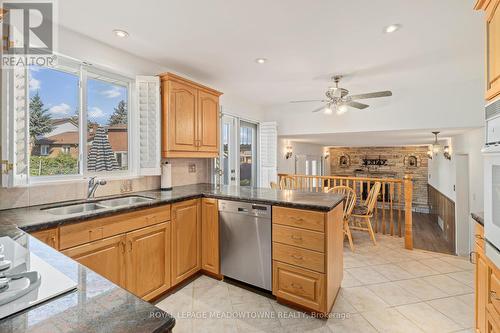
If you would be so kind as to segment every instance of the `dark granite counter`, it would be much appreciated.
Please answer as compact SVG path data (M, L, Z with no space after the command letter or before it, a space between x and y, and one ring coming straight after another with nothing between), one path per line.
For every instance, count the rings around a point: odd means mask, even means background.
M263 204L328 212L343 201L343 196L336 194L308 192L232 186L225 186L218 188L210 184L198 184L174 187L172 191L150 191L129 193L125 195L136 195L148 197L154 200L130 206L105 209L69 215L55 215L48 213L44 209L73 203L69 202L56 204L35 206L0 211L0 225L15 225L27 232L46 229L60 225L75 223L92 218L106 216L122 212L132 211L141 208L150 207L203 197L251 202ZM98 201L106 198L98 198L92 201Z
M478 212L480 213L471 213L472 218L478 223L484 226L484 213L482 212Z
M140 299L97 274L27 234L14 226L2 225L0 229L0 236L8 236L79 284L77 289L23 311L0 320L0 333L43 332L60 333L71 332L114 332L119 333L134 332L169 332L175 324L175 320L172 316L157 308L153 305Z
M13 209L0 211L0 236L9 236L54 267L78 283L77 290L70 292L14 315L0 320L0 332L121 332L169 332L175 324L175 319L170 315L160 310L153 305L144 301L39 241L25 233L98 217L197 198L206 197L241 201L328 212L344 200L342 195L243 187L227 187L217 188L210 184L193 185L176 187L171 191L150 191L130 193L125 195L137 195L151 198L154 200L130 206L113 208L71 215L52 215L43 209L80 202L78 201ZM97 198L91 201L98 201L106 198Z

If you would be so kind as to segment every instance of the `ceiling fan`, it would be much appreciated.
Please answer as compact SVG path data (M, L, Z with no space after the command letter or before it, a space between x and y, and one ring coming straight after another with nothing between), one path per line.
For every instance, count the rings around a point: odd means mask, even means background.
M290 103L319 102L327 103L326 105L311 111L316 112L323 110L325 114L330 114L335 111L339 114L345 113L348 109L347 106L353 107L359 109L364 109L370 106L356 101L356 100L392 96L392 91L382 91L362 94L354 95L349 95L349 91L347 89L339 87L339 82L342 78L341 74L331 77L335 84L335 87L329 87L325 94L327 99L319 100L309 100L291 101Z

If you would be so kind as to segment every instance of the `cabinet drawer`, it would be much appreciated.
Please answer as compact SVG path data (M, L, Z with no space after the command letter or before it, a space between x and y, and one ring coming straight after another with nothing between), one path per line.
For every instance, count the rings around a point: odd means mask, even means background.
M273 232L272 236L274 241L303 248L320 252L324 252L324 241L325 237L324 233L302 229L298 228L275 224L273 224Z
M500 313L500 276L498 271L495 271L495 267L490 267L489 289L488 292L489 297L488 298L488 303L492 304L497 313Z
M31 233L31 237L32 236L43 242L48 245L58 250L59 248L59 229L57 228L52 228L50 229L38 231Z
M324 232L324 214L320 212L308 211L304 210L294 209L279 207L273 207L273 223L278 224L285 225L307 229L311 230Z
M487 315L487 328L486 332L489 333L500 333L500 325L499 320L500 314L496 313L491 314L493 313L488 312Z
M484 252L484 227L478 223L475 223L475 230L474 234L475 238L475 242L479 248L483 250Z
M313 270L324 274L324 254L300 248L279 243L273 243L273 259L301 267Z
M325 278L324 274L302 269L289 265L275 261L273 261L273 292L275 296L287 300L316 311L324 311L325 305L324 297L325 293Z
M170 205L166 205L152 208L140 210L128 213L118 214L107 217L83 222L76 224L61 226L59 233L59 244L61 249L65 249L79 245L124 233L170 220Z

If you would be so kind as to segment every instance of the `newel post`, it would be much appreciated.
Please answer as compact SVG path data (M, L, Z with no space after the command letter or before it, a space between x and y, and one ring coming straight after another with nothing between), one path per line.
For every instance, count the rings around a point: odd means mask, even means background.
M403 180L404 184L404 190L405 212L405 248L411 250L413 249L412 224L412 208L413 186L413 181L411 175L405 175Z

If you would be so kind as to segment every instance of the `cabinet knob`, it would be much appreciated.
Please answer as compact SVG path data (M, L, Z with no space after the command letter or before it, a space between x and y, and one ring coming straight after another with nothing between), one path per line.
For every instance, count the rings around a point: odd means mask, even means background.
M500 298L498 297L496 292L494 291L490 291L490 298L491 300L500 301Z
M476 264L477 260L477 252L473 251L472 250L469 254L469 259L470 263L475 264Z

